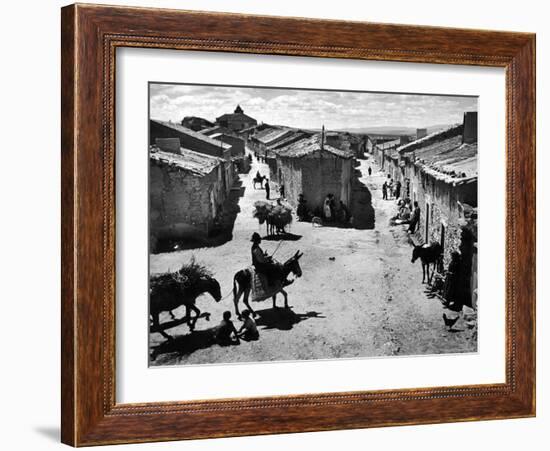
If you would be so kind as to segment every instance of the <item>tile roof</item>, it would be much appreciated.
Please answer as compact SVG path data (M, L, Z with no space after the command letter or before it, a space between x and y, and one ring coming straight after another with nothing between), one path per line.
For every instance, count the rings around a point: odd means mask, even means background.
M321 146L321 134L318 133L310 137L305 138L281 148L276 151L278 156L288 158L300 158L309 155L311 155L320 150ZM353 152L348 150L342 150L331 146L325 143L322 150L342 158L348 159L354 157Z
M295 131L294 133L275 143L269 146L270 150L274 151L276 153L278 148L279 149L299 140L311 136L310 134L305 132L299 131Z
M200 177L207 175L220 165L224 160L220 158L204 154L180 147L181 154L177 154L160 150L155 146L150 146L150 161L156 164L170 166Z
M195 138L201 140L214 146L220 147L224 149L228 149L232 146L222 142L211 138L203 133L194 131L181 125L164 121L156 120L151 119L151 123L152 122L168 127L178 132Z
M260 137L258 140L268 146L272 143L276 142L276 141L281 139L294 133L292 130L286 129L276 129L271 132Z
M467 144L462 142L462 124L429 135L399 148L398 151L401 156L410 159L417 166L421 167L424 172L429 174L440 180L455 183L465 179L477 178L478 172L477 156L478 148L477 143Z

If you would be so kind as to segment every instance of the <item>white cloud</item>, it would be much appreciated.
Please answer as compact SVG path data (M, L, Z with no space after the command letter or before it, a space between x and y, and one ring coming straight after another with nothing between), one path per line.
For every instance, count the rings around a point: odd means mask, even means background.
M417 127L460 122L464 111L477 110L477 98L408 94L340 92L265 88L231 87L188 85L150 84L150 101L151 117L160 119L177 121L188 115L200 116L212 120L224 113L231 112L239 103L246 113L260 121L306 128L318 128L324 125L329 128L346 128L384 125Z

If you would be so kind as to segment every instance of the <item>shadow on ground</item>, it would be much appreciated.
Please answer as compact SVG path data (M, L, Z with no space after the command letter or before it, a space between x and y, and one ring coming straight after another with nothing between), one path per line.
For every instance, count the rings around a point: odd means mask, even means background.
M150 361L155 361L159 355L168 354L176 354L179 356L189 355L198 350L208 348L216 344L215 336L217 328L217 326L208 329L196 331L185 335L177 336L170 340L168 340L153 348L150 357Z
M350 209L351 214L353 218L353 227L357 229L373 229L375 225L375 211L372 205L372 194L367 185L366 185L360 181L361 171L356 169L354 172L354 179L352 187L352 199Z
M299 235L291 233L280 233L282 234L277 234L267 235L263 237L262 236L262 240L273 241L297 241L302 238L302 235Z
M326 318L319 313L320 312L311 311L304 313L296 313L289 308L269 308L271 309L258 310L255 312L259 315L256 319L256 324L259 326L263 326L263 330L273 329L284 330L291 330L294 325L311 318Z

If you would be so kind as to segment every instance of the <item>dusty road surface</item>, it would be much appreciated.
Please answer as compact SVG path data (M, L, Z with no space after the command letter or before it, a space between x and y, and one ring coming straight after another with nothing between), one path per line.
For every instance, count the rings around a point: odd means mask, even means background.
M218 304L207 294L197 299L197 305L202 311L211 313L210 322L201 317L193 334L185 323L166 331L176 339L168 341L158 333L150 334L150 365L162 365L316 359L473 352L477 350L476 329L469 329L460 318L452 331L447 331L442 318L443 309L438 299L428 297L425 285L421 285L422 271L420 262L411 263L412 249L404 226L389 226L389 219L396 209L395 201L382 201L381 186L384 176L369 161L362 160L360 168L361 180L371 192L375 216L374 228L366 230L345 229L334 227L314 227L309 223L293 222L289 232L302 237L296 240L282 241L274 257L282 262L300 249L304 254L300 262L304 275L288 287L290 309L283 309L283 296L279 295L277 308L273 308L271 299L251 305L260 314L256 320L260 334L259 340L251 342L241 341L239 345L220 346L211 340L213 327L221 321L223 311L231 310L233 323L239 328L241 323L235 316L231 291L234 273L250 265L250 236L257 231L263 236L267 233L252 216L254 202L265 198L265 191L252 187L252 178L258 169L262 174L268 174L268 167L255 161L249 174L241 176L242 185L232 239L218 246L150 255L151 274L176 270L193 256L211 269L221 285L224 299ZM271 254L281 242L264 240L260 245ZM177 318L185 316L185 308L174 311ZM366 170L370 163L374 174L369 177ZM161 322L171 320L165 312L161 317Z

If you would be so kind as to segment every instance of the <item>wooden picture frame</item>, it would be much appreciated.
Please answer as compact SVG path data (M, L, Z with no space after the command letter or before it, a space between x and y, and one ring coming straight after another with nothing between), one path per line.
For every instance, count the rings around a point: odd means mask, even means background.
M535 34L519 33L230 14L86 5L74 5L62 8L62 360L62 442L75 446L189 439L478 420L527 417L535 415ZM115 50L119 47L137 47L374 60L502 67L506 69L506 383L500 384L339 393L324 393L274 397L131 404L117 404L115 397L115 174Z

